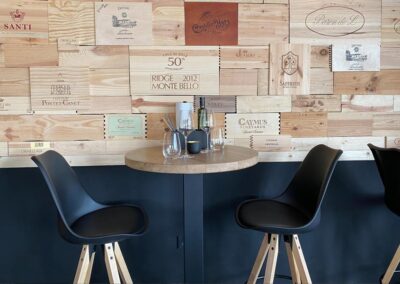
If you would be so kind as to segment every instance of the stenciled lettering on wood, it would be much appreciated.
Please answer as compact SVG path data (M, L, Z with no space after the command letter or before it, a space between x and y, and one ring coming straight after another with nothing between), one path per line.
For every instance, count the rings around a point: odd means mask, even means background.
M0 4L0 43L20 43L24 42L29 43L48 43L48 29L47 6L47 1L40 1L36 0L32 1L24 1L2 0Z
M360 41L354 41L356 42L345 43L341 43L333 44L332 49L332 71L380 71L380 43L371 43Z
M131 73L131 93L135 95L219 95L219 54L218 47L151 47L147 48L143 47L137 48L131 47Z
M95 2L95 9L96 33L96 44L101 45L152 45L152 3L139 3L119 2L115 3L99 2Z
M207 110L220 113L235 113L236 111L236 100L235 96L208 96L206 97L205 98L205 106ZM196 110L199 108L200 104L200 96L196 96L194 103L194 106Z
M226 138L248 138L252 135L279 135L279 113L256 113L254 114L226 114L225 118L226 120Z
M186 45L237 45L238 41L238 3L193 3L185 2L185 39Z

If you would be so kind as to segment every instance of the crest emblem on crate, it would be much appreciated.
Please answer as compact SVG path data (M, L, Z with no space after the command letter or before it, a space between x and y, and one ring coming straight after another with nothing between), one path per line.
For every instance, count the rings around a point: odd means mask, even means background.
M14 22L22 22L24 18L26 13L18 9L14 10L16 11L11 11L10 14L11 17Z
M289 51L289 52L281 56L281 67L285 74L290 75L292 75L296 73L298 68L298 55L294 54L293 52Z

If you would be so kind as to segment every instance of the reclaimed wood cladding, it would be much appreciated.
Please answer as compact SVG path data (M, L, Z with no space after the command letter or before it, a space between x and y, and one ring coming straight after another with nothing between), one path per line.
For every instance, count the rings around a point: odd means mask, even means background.
M14 0L0 0L0 156L20 157L34 155L52 148L68 156L84 157L77 163L96 164L96 158L105 155L121 155L130 149L161 144L165 127L161 117L167 114L174 118L175 102L191 102L197 110L200 96L206 96L206 107L214 112L218 127L224 128L227 143L249 147L261 152L260 160L289 161L301 159L312 146L322 143L345 150L345 159L371 159L366 143L389 147L400 147L400 2L396 0L353 0L319 1L315 0L295 1L279 0L107 0L29 0L16 5ZM365 43L380 48L380 71L363 71L363 62L371 63L367 55L345 47ZM354 71L332 72L332 60L347 60L340 65L356 67ZM332 59L332 44L348 52Z

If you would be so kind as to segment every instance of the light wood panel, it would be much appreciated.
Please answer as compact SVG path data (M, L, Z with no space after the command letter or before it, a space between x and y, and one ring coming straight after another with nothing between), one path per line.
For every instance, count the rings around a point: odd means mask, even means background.
M281 113L281 135L289 135L293 137L321 137L327 136L327 113L297 113L294 112L290 113Z
M239 45L264 45L279 42L288 42L289 35L288 26L289 14L288 5L280 4L239 4L239 22L238 39Z
M260 96L256 97L244 96L237 96L237 113L247 113L278 112L291 112L291 96Z
M106 45L102 46L79 46L76 51L60 51L59 56L59 66L80 67L98 68L117 69L124 69L129 68L129 55L128 46L109 46Z
M89 96L89 107L80 109L76 112L79 114L114 114L131 113L131 96Z
M396 112L400 112L400 97L399 95L395 95L397 96L394 96L394 109L392 109Z
M292 112L341 112L341 96L335 95L311 95L309 96L291 96L292 108Z
M0 44L0 67L5 67L5 63L4 60L5 62L4 55L3 46L4 45Z
M29 72L29 68L0 68L0 96L3 97L7 96L14 97L29 97L30 93Z
M48 0L48 12L49 38L49 42L54 43L62 42L77 45L95 45L95 38L94 1L89 1L71 0L67 1L53 0Z
M89 72L90 96L118 96L120 97L125 96L130 96L129 73L129 69L90 69Z
M343 113L328 113L328 136L348 136L352 137L357 136L372 136L372 123L373 121L371 113L353 113L345 112Z
M13 97L8 96L6 97L0 97L0 115L9 114L28 114L32 112L30 98L28 97L17 97L19 96Z
M257 95L260 96L264 96L269 94L269 69L258 69L258 76L257 81L258 79L257 86Z
M3 44L5 67L20 67L43 66L58 66L58 54L57 45L53 44L45 45L38 45L16 44Z
M388 136L390 137L386 137L385 146L387 148L400 148L400 137L396 137Z
M389 95L383 95L379 96L371 95L342 95L342 111L345 112L392 112L394 108L394 101L393 96Z
M242 46L238 47L232 46L222 46L220 53L221 68L269 68L269 46Z
M219 91L222 96L226 95L233 96L257 96L258 72L256 69L220 69L220 86Z
M380 55L381 65L381 69L398 69L400 65L400 44L399 42L398 46L392 46L389 44L382 44L381 49ZM400 32L400 25L399 27L399 34ZM400 39L400 34L398 36Z
M290 39L292 43L329 44L348 41L350 39L374 39L378 42L380 37L381 9L381 2L373 0L359 0L350 2L346 0L338 0L333 2L326 0L322 1L318 0L307 0L303 1L293 1L290 6Z
M330 47L328 46L311 46L311 67L314 68L329 68L330 66Z
M26 141L45 140L49 141L70 140L102 140L104 135L103 131L103 115L88 115L84 116L70 115L23 115L19 116L11 115L0 117L0 141Z
M372 135L375 136L400 136L400 114L373 114Z
M382 0L382 43L385 44L389 43L394 44L398 47L400 47L400 20L399 22L400 14L400 2L396 0Z
M310 94L316 94L314 95L323 94L333 94L334 92L334 73L329 70L329 68L311 68L310 73Z
M135 113L175 113L176 103L185 101L188 102L193 102L194 100L193 96L132 96L132 112Z

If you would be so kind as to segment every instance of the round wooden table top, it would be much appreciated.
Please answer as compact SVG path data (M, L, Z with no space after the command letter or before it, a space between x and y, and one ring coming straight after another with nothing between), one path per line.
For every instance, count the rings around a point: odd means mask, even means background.
M185 159L164 159L162 152L162 147L154 147L138 149L128 152L125 156L125 164L129 167L138 170L162 173L185 174L190 174L213 173L232 171L238 170L250 167L258 163L258 153L252 149L236 146L226 145L223 150L197 154L191 158Z

